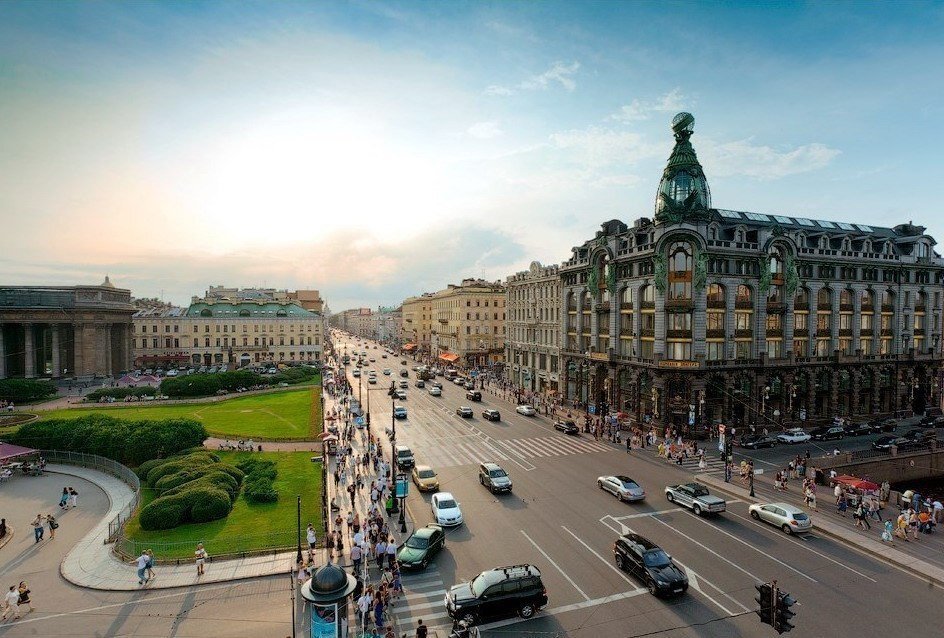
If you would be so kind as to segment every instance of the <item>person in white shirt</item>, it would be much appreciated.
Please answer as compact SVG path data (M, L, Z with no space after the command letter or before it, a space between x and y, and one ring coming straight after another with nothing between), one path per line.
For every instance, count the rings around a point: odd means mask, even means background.
M6 620L11 611L15 620L20 618L19 607L19 592L17 589L16 585L12 585L4 598L4 610L1 619Z
M367 621L372 602L371 596L365 592L360 597L357 602L359 613L359 617L361 621L362 625L366 626Z
M315 549L317 538L315 530L312 524L309 522L307 529L307 540L310 549Z
M146 570L150 560L150 558L146 552L142 552L142 554L138 557L136 562L137 566L137 573L139 580L139 585L143 585L147 583L149 579L146 575Z

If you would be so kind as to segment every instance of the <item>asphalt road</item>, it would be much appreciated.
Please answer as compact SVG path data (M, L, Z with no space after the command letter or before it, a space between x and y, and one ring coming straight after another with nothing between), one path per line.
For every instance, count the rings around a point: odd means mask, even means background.
M674 636L770 636L773 630L754 615L754 583L773 579L798 599L795 636L881 635L927 628L920 614L895 614L898 609L937 609L941 591L910 575L834 541L813 535L798 539L749 518L746 503L730 501L728 513L712 518L698 518L665 502L664 485L692 480L690 471L584 436L570 437L553 430L550 419L517 415L513 405L485 392L481 403L468 403L464 389L445 381L441 398L414 387L412 370L407 400L396 402L408 408L408 418L397 422L397 442L411 446L418 463L430 464L440 473L441 489L451 491L460 503L466 523L447 532L447 547L428 570L429 581L441 580L441 591L430 591L429 602L413 610L398 610L401 627L420 618L437 625L445 622L441 601L446 588L487 568L528 562L540 567L550 600L548 608L529 622L516 619L485 626L485 636L639 636L657 633ZM688 571L692 585L687 595L671 600L654 599L633 578L614 569L611 547L618 534L631 529L657 542ZM622 504L595 486L598 475L627 473L647 489L648 499L642 504ZM478 484L476 464L481 461L499 462L515 481L513 494L494 496ZM390 387L388 379L399 379L399 358L371 349L380 388ZM428 495L413 491L408 498L408 510L418 526L432 521ZM373 428L390 423L391 407L385 394L374 393L371 406ZM804 447L783 446L750 455L782 454L785 460ZM484 407L500 409L502 422L489 422L479 416ZM464 420L453 413L458 405L473 405L475 417ZM390 378L379 373L386 366L394 371Z

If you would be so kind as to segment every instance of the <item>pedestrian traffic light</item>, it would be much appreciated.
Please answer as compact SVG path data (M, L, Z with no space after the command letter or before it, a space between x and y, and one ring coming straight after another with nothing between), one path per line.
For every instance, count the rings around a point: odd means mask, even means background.
M755 611L760 617L762 623L773 625L773 591L770 583L765 583L761 584L755 584L755 588L759 593L755 597L755 601L759 603L759 609Z
M795 612L791 611L789 608L796 604L796 600L789 594L778 590L775 602L773 628L780 634L791 631L794 627L789 620L795 616Z

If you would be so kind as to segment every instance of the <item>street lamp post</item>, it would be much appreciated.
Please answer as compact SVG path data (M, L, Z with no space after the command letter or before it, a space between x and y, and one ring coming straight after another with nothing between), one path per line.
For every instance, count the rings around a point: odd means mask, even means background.
M296 562L299 563L302 561L301 532L301 495L297 495L297 551Z

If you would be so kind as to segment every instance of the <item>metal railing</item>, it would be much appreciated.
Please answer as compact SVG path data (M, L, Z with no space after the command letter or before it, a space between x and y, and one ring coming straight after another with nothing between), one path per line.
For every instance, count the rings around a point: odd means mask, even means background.
M168 541L140 540L129 537L123 533L118 535L114 549L115 554L126 561L138 556L145 550L152 550L159 564L183 564L192 563L196 545L201 542L206 546L211 561L217 559L275 554L296 549L298 541L298 529L275 530L264 534L239 536L228 535L216 538L196 538L179 541ZM319 538L319 546L323 545L323 540Z
M131 487L134 492L132 499L108 524L108 535L104 543L109 543L115 541L119 535L124 524L134 513L140 501L140 481L137 475L129 468L111 459L92 454L78 452L55 450L44 450L40 452L47 462L83 467L100 471L120 479Z

